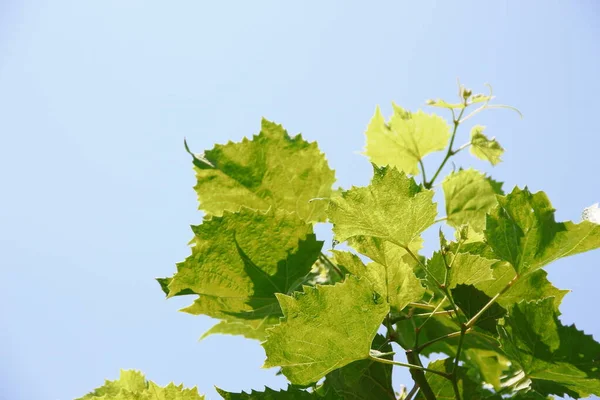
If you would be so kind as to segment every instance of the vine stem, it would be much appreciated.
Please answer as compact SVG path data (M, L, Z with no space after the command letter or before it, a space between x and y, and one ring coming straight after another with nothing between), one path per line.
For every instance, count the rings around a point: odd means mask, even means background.
M407 395L405 399L406 400L412 400L413 398L416 394L419 389L418 383L417 385L415 382L415 384Z
M460 335L454 362L454 365L451 374L451 380L453 385L453 389L455 393L456 400L461 400L461 396L460 391L458 387L458 365L463 345L465 335L469 329L463 324L461 327Z
M401 366L420 371L436 374L448 379L449 375L446 373L439 371L433 370L420 366L412 364L381 358L371 355L369 355L369 358L374 361L386 364Z
M430 189L438 176L447 162L456 152L452 149L454 143L458 127L460 125L462 116L466 108L465 106L461 111L457 119L454 116L454 112L452 109L453 115L453 122L454 126L451 137L450 143L445 157L435 173L429 182L424 181L424 186L426 189Z
M430 345L443 340L459 336L461 335L461 331L456 331L431 340L419 346L418 346L414 349L416 352L420 352L424 349Z
M466 143L459 147L455 152L455 154L467 148L473 144L471 142L467 142L469 143Z
M436 400L436 396L431 387L427 379L423 370L409 369L409 371L414 381L420 388L420 392L426 400ZM411 350L406 350L405 354L409 363L414 364L418 366L423 367L422 363L421 363L419 354ZM446 373L441 376L446 376Z
M456 372L458 368L459 359L463 344L465 335L466 335L466 329L461 329L458 346L457 349L455 360L452 374L456 379Z
M461 400L461 396L457 381L453 379L452 381L453 391L454 391L456 400Z
M440 288L448 299L454 311L459 322L462 322L460 317L458 308L455 303L453 299L447 286L448 284L448 280L451 268L456 258L455 254L450 264L447 262L445 253L442 253L442 257L446 268L445 272L444 283ZM459 251L462 243L463 242L459 242L458 249Z
M427 180L426 177L425 167L423 162L421 158L419 158L419 163L422 171L423 179L423 185L426 185Z
M483 314L488 309L495 303L498 298L511 288L514 283L520 278L518 273L501 291L492 298L490 300L484 307L465 324L465 328L471 328Z
M408 304L409 307L425 309L430 310L432 310L436 308L437 307L430 304L418 303L412 302Z
M419 314L415 314L414 317L430 317L438 315L451 315L456 312L453 310L445 310L443 311L439 311L428 313Z
M426 313L409 315L402 315L392 318L389 319L390 324L394 324L398 322L406 320L415 317L413 318L420 317L426 317L430 318L433 316L451 315L456 312L453 310L445 310L443 311L435 311L430 313Z

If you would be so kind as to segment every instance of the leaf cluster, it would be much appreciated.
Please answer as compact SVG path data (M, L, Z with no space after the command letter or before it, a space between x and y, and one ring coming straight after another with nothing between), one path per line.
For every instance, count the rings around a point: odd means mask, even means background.
M450 111L451 121L420 110L412 113L393 103L393 115L387 120L378 107L367 127L364 153L373 165L373 178L368 186L334 189L335 174L316 144L291 135L280 125L263 119L260 133L241 142L218 145L202 154L192 154L200 210L204 212L202 224L192 227L191 255L178 264L174 276L157 279L167 297L192 296L194 301L181 311L215 318L219 322L203 335L228 334L259 340L266 353L265 367L278 367L290 382L288 390L235 393L217 389L224 399L522 399L546 399L553 395L580 398L600 393L600 345L590 336L559 321L559 305L567 292L551 285L543 268L557 259L600 248L600 225L589 219L579 223L556 221L554 208L544 193L516 187L505 194L503 184L472 168L454 170L436 187L435 182L451 157L468 148L473 156L496 166L505 151L495 138L486 137L483 126L473 125L468 142L456 147L461 125L484 109L513 107L490 104L493 95L477 95L460 85L458 103L430 99L426 104ZM81 399L202 399L196 391L173 385L161 388L137 373L124 371L119 381L110 381ZM429 257L422 254L424 231L442 223L455 234L450 241L440 228L440 248ZM343 242L348 250L326 249L313 233L315 223L331 222L336 245ZM408 368L415 382L398 392L391 379L394 366ZM429 153L445 151L442 161L428 181L424 160ZM443 208L433 201L435 189L443 191ZM423 366L422 357L439 353L444 356Z

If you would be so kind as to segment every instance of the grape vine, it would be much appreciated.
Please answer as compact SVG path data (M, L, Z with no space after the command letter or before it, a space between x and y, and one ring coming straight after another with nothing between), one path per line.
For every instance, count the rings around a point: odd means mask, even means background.
M282 126L264 119L259 134L240 142L218 145L202 154L191 153L197 181L195 188L204 218L201 224L192 227L191 255L178 264L174 276L157 280L167 297L194 296L193 302L182 311L195 315L204 315L220 320L203 337L214 334L240 335L260 341L266 353L265 367L277 367L290 383L286 390L233 393L218 388L223 399L425 399L540 400L560 396L579 398L600 394L600 344L574 326L564 326L559 319L559 306L567 291L554 288L543 268L557 259L600 248L600 214L597 204L585 210L580 223L557 222L547 194L517 187L505 194L501 183L472 168L454 170L437 185L440 175L454 155L468 149L472 155L496 166L505 151L497 140L486 135L484 126L474 125L466 142L457 146L464 123L486 109L515 107L493 104L494 94L474 94L459 83L459 101L428 100L426 105L447 111L452 121L423 111L411 112L393 103L392 117L386 119L378 107L367 128L364 153L373 165L373 178L368 186L332 189L336 176L316 144L305 141L301 135L290 136ZM158 386L136 371L122 371L119 380L111 381L80 399L169 399L196 400L205 398L195 390L176 385ZM439 229L439 249L428 258L421 254L424 231L441 222L455 230L451 240ZM349 250L327 249L312 231L315 223L332 223L335 244L342 244ZM392 383L392 368L408 368L414 382L399 391ZM424 158L432 152L445 152L440 164L428 175ZM434 190L443 191L445 216L438 218L438 205L433 202ZM422 357L445 355L424 365Z

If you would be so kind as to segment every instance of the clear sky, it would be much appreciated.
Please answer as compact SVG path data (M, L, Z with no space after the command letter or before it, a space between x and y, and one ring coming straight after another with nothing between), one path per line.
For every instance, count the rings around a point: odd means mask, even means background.
M557 219L579 221L582 209L600 200L600 79L600 3L593 1L296 1L159 1L3 0L0 4L0 262L3 287L0 293L0 400L69 400L117 377L120 368L136 368L161 385L170 381L195 386L210 399L217 398L213 385L232 391L285 387L285 378L275 376L276 369L260 369L265 355L258 342L230 336L212 336L198 343L199 336L214 323L207 317L196 317L176 311L193 300L185 297L166 301L154 277L172 275L176 263L189 255L190 224L199 224L191 160L182 147L186 136L194 152L257 133L262 116L283 124L291 132L319 142L343 187L367 184L372 170L366 158L359 154L364 144L363 132L378 103L388 115L393 101L414 111L429 97L454 98L457 78L477 92L492 84L498 101L519 107L525 119L505 110L489 110L469 122L482 125L506 147L504 162L493 169L469 156L458 158L459 163L488 171L509 190L518 185L546 191L557 210ZM559 261L547 269L558 288L573 289L561 306L563 322L576 324L600 341L600 250ZM406 371L396 368L395 384L409 383ZM436 157L428 157L429 170L437 166ZM465 142L469 126L460 133ZM327 226L318 230L327 237Z

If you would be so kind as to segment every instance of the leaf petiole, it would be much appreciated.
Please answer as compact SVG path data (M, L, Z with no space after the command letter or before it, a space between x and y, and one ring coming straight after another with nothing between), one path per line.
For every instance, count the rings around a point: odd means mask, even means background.
M427 372L439 375L445 378L449 379L449 374L439 371L433 370L423 367L416 365L401 362L377 357L371 354L370 353L369 358L370 359L377 362L387 364L401 366L425 372Z
M511 288L514 283L519 279L520 275L518 273L501 291L492 298L489 301L484 307L465 324L465 328L471 328L483 314L488 309L495 303L498 298Z
M461 335L461 331L456 331L458 332L453 332L429 341L419 346L414 349L416 352L420 352L424 349L430 345L443 340L459 336ZM466 334L471 329L467 329Z

